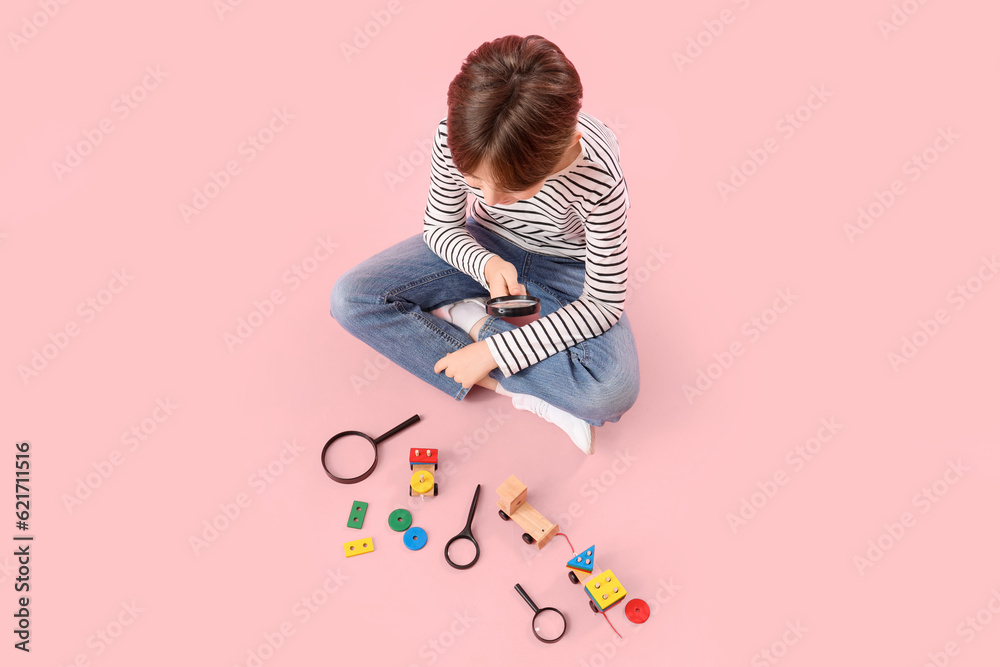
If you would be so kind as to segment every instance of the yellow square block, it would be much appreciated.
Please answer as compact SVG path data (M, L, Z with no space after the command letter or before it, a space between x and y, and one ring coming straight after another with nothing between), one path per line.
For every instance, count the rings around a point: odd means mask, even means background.
M345 556L349 557L372 552L374 548L373 538L369 537L344 543Z
M591 578L585 585L587 592L602 611L605 610L625 597L627 592L611 570L605 570L598 575Z

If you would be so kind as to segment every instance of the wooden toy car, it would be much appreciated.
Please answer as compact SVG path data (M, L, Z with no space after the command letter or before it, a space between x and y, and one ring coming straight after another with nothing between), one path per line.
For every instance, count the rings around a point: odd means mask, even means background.
M621 602L628 593L611 570L604 571L596 565L596 546L592 546L573 556L566 564L570 571L568 575L573 584L583 583L590 600L590 607L596 613L604 612Z
M527 487L512 474L497 490L499 497L497 504L500 509L499 516L505 521L512 519L526 532L521 536L526 544L536 543L538 549L542 549L559 531L558 526L550 522L526 501Z
M410 496L438 496L438 486L434 478L434 472L437 468L438 460L438 450L429 448L421 449L410 449L409 463L412 472L409 492Z

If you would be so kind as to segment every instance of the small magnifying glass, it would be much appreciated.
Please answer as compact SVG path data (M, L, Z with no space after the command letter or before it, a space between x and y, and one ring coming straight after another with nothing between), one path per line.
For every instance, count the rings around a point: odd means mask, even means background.
M321 462L328 476L338 483L351 484L363 481L371 475L377 465L378 455L377 444L419 421L419 416L415 415L375 439L363 433L356 431L346 431L336 434L327 441L321 453ZM339 447L333 448L335 441Z
M539 609L519 584L514 587L535 613L532 622L532 630L538 640L544 643L554 643L562 638L567 628L566 619L559 610L549 607Z
M459 534L451 538L447 543L444 550L446 561L455 569L467 569L472 567L478 560L480 553L479 546L471 531L472 522L476 511L481 485L477 485L465 527ZM454 552L451 548L455 545Z
M540 311L540 300L536 297L528 295L510 295L496 297L487 301L486 305L488 314L495 317L502 318L511 318L528 316L536 314Z

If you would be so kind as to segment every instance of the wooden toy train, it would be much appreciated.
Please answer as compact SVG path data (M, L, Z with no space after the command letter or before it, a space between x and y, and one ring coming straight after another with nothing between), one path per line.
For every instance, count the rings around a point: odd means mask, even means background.
M527 487L512 474L497 490L498 498L499 515L505 521L513 520L526 532L522 534L523 541L528 544L537 544L538 549L542 549L559 531L558 525L551 522L526 501ZM582 583L590 599L590 607L596 613L602 613L613 607L625 599L627 592L611 570L603 570L596 566L595 558L596 546L591 547L575 555L568 562L569 578L573 584Z
M438 496L438 485L435 480L434 473L438 466L438 450L429 448L419 449L410 449L409 464L412 472L409 491L410 496Z

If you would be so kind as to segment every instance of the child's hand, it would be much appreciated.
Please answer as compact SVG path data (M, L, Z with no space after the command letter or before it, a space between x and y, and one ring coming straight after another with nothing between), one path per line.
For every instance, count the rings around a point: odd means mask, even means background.
M446 376L453 379L465 388L470 388L490 373L497 365L485 341L478 341L449 354L437 361L434 367L435 373L445 372Z
M493 256L487 263L484 269L485 278L490 290L490 297L494 298L499 296L518 295L526 295L527 291L523 284L518 283L517 270L513 264L497 256Z

